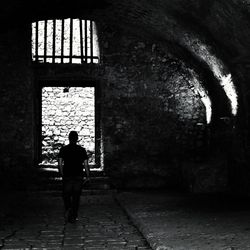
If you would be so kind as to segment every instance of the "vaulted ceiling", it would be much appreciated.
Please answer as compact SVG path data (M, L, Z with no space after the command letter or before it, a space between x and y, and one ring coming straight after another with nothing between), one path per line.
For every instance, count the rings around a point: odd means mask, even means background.
M248 108L248 82L249 78L247 73L250 62L250 0L244 0L171 0L105 0L101 1L95 0L73 0L69 1L61 0L20 1L16 0L11 0L1 5L0 16L0 21L3 30L20 25L30 23L31 21L57 17L74 17L93 18L100 22L105 22L110 25L131 33L137 36L142 37L163 43L173 54L207 74L210 78L207 84L207 89L215 92L214 95L222 90L211 82L216 82L223 88L226 80L235 86L240 97L239 102L240 110L244 110ZM231 108L233 113L233 104L231 100ZM226 90L224 96L227 95Z

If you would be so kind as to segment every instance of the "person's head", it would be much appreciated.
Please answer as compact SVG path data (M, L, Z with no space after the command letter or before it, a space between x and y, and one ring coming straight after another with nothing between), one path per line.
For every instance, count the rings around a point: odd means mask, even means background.
M75 131L71 131L69 134L69 140L70 144L74 144L77 143L78 139L78 133Z

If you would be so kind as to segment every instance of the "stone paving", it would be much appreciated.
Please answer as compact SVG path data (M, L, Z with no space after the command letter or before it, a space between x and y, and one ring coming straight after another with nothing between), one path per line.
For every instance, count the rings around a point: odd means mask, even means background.
M241 197L225 195L208 195L195 195L171 194L159 191L155 192L126 192L119 194L118 199L132 220L137 226L154 250L250 250L250 199L247 197Z
M82 195L79 219L75 224L64 224L62 201L58 193L33 193L7 194L1 195L0 218L0 249L68 249L99 250L103 249L118 250L147 250L151 249L158 250L250 250L250 201L248 197L243 198L218 195L196 195L172 194L160 191L128 192L109 192L98 194L90 193Z
M124 249L131 250L147 250L151 249L147 242L133 225L111 194L105 195L90 195L81 197L81 205L79 215L79 220L73 224L69 223L65 224L63 216L62 199L57 195L51 195L40 193L33 194L23 193L21 194L4 195L4 200L2 195L0 211L0 249L73 249L96 250L106 249L115 250L120 250Z

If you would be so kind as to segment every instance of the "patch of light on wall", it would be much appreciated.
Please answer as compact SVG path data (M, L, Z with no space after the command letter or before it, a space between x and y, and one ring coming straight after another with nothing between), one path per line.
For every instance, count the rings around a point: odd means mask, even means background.
M206 113L206 121L208 125L211 121L212 115L212 105L211 100L207 93L203 88L200 83L197 77L198 76L194 77L193 76L191 83L195 88L196 95L197 93L201 99L202 102L205 107ZM192 74L196 74L193 72L192 70Z
M50 63L74 63L78 64L85 63L99 63L100 52L99 51L99 45L96 25L94 21L68 18L69 19L37 21L32 23L32 57L33 61L43 62Z
M205 91L198 89L200 90L197 90L205 107L206 111L206 119L208 125L211 121L212 113L212 106L211 101L209 97L205 92Z
M236 90L234 85L233 82L231 74L226 74L228 75L221 76L220 79L221 85L223 88L225 92L231 103L232 113L234 115L238 114L237 113L238 107L238 98Z
M221 60L220 60L211 53L209 47L207 46L197 39L193 39L190 37L186 35L184 38L185 42L185 46L186 45L193 50L193 53L206 62L219 82L230 102L231 107L231 111L233 115L236 115L238 110L238 98L235 86L233 82L231 74L228 71L226 74L226 69Z

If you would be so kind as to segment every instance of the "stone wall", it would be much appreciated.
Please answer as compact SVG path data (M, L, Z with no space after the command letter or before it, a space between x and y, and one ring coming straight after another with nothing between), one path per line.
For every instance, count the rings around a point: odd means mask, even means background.
M139 187L182 186L184 181L183 162L192 161L206 153L207 137L206 111L196 88L201 88L204 80L193 68L174 56L167 47L162 44L132 36L122 30L117 29L103 26L99 28L99 35L102 54L101 65L70 65L70 70L68 69L69 65L38 65L35 72L38 77L58 79L88 79L100 90L96 101L101 108L97 115L101 125L96 128L101 132L97 139L102 146L96 157L104 163L104 172L111 177L114 184L119 187Z
M93 87L72 87L68 88L62 87L44 87L42 90L42 164L57 164L57 155L62 145L68 144L68 137L69 131L74 130L78 132L79 138L79 144L85 147L89 155L90 165L95 164L95 92Z
M233 189L239 188L250 193L249 176L249 127L248 123L249 109L249 69L248 56L250 35L249 30L248 10L243 3L238 6L235 1L219 1L215 2L193 1L188 6L181 1L161 1L155 4L144 1L111 1L105 3L97 9L92 9L90 5L79 6L70 8L65 2L58 10L58 2L47 8L47 4L40 5L28 12L28 3L19 5L17 1L3 3L1 17L0 55L1 96L0 100L1 132L0 144L1 149L0 170L1 182L6 181L14 185L23 178L32 179L30 174L35 164L39 149L34 142L38 136L39 126L39 111L34 107L38 99L36 94L38 79L90 79L100 83L101 97L98 101L101 107L100 121L102 133L105 171L123 186L146 186L172 182L179 186L182 176L189 177L188 173L182 173L183 162L199 160L203 162L207 153L214 160L200 165L200 171L191 170L193 180L200 174L202 182L210 184L221 178L225 184L227 172L225 170L230 164L230 176ZM57 18L61 16L82 17L93 17L99 26L99 34L101 45L101 65L81 65L76 75L72 64L57 68L50 64L46 76L38 74L31 60L31 21L53 17ZM212 53L216 53L227 65L231 71L239 93L239 114L232 123L228 133L224 125L219 128L215 123L209 132L205 122L205 110L200 98L192 85L193 73L188 69L193 67L193 62L199 72L206 71L208 78L197 80L201 83L205 81L212 92L215 110L223 106L223 114L227 114L228 106L224 94L219 91L219 85L201 56L202 48L199 40L209 44ZM217 137L212 147L218 150L217 142L224 141L217 154L221 157L221 162L206 149L210 131ZM172 51L181 56L186 57L187 64L172 55ZM232 136L232 149L226 140ZM231 162L225 164L225 159ZM198 155L202 159L195 159Z
M26 180L29 180L32 175L34 159L34 140L33 99L34 98L32 68L31 68L29 44L30 34L28 26L22 26L6 31L1 30L0 38L0 65L1 69L0 74L1 78L0 85L1 90L0 107L1 124L0 149L1 154L0 161L0 186L5 185L14 187L27 185Z
M196 92L193 83L194 74L184 62L175 58L168 49L160 44L135 38L116 30L110 31L109 27L109 33L103 35L102 40L104 48L103 53L103 60L105 68L105 82L103 88L103 110L104 149L105 169L109 175L114 177L115 184L122 187L147 186L175 186L182 185L182 162L187 159L194 159L197 152L205 151L206 143L205 133L207 128L205 107Z
M77 69L71 65L63 65L63 67L52 65L45 65L49 71L45 72L34 70L35 78L62 79L89 79L93 82L99 82L100 94L97 101L100 105L100 122L103 146L104 170L118 187L143 187L168 186L182 186L182 162L190 158L194 158L197 151L204 151L206 144L206 115L204 106L196 92L193 80L195 76L189 66L172 55L167 47L159 43L130 35L123 31L100 26L102 31L100 35L100 43L102 50L102 59L100 65L78 65ZM50 107L47 113L49 117L44 119L45 123L43 127L43 149L46 155L56 154L59 147L65 142L69 130L73 129L78 131L86 143L85 147L90 150L94 150L89 143L93 140L83 136L91 134L87 129L82 129L85 125L78 126L79 121L71 124L71 119L63 121L71 127L57 129L60 124L60 113L59 108ZM20 117L25 123L19 127L24 130L19 135L27 135L32 131L31 124L38 117L32 107L35 96L31 84L25 89L22 84L20 104L28 106L26 114L20 112ZM32 161L33 156L29 154L29 150L17 149L19 155L25 153L24 161ZM11 101L9 96L9 107L15 109L11 102L18 91L20 83L15 83ZM51 101L48 105L58 105L53 102L61 98L46 98ZM72 112L70 108L65 107L61 113L68 109L69 119ZM67 95L71 95L74 85L71 84ZM40 128L36 128L35 135L30 135L29 140L34 138ZM20 78L22 83L28 84L25 79ZM14 124L13 132L20 126ZM25 138L20 143L24 149ZM18 72L23 76L23 72L18 70L16 79L18 79ZM66 95L61 90L58 95ZM52 94L47 91L43 96ZM34 80L34 89L38 88ZM21 63L15 66L21 68ZM27 73L32 73L30 68ZM15 161L19 158L14 156ZM28 38L26 40L28 49ZM202 82L203 78L197 81ZM17 162L13 165L18 166Z

